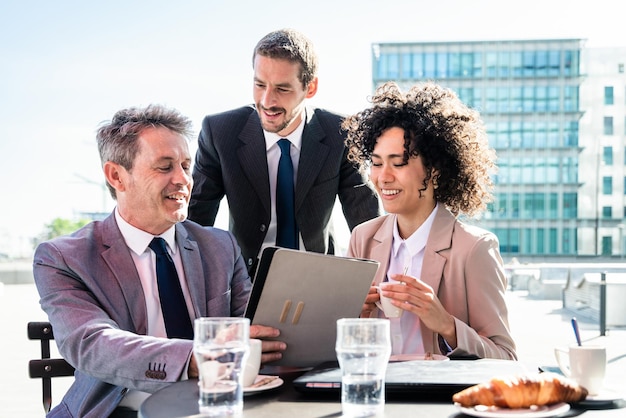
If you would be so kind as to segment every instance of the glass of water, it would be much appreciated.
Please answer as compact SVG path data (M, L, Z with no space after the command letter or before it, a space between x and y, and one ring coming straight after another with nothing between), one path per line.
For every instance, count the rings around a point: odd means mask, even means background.
M243 365L249 353L249 319L245 318L217 317L204 317L195 319L194 340L194 345L193 349L199 372L199 410L201 414L208 416L241 416L243 409Z
M344 318L337 321L336 353L342 373L342 408L344 416L349 417L383 416L384 412L385 394L385 374L391 351L390 334L390 325L388 319L369 318Z

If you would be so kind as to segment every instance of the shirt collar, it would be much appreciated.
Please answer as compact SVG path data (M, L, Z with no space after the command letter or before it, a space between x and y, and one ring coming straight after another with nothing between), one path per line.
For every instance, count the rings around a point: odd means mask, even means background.
M406 240L401 238L398 230L397 217L395 219L393 233L392 256L396 257L402 243L404 243L411 257L413 257L425 248L428 237L438 209L438 202L429 216L421 226L410 236Z
M288 139L295 148L299 150L301 149L302 135L307 117L306 108L303 113L303 118L300 123L292 133L286 136L281 136L276 133L274 133L263 130L264 135L266 144L266 151L276 144L279 140L284 138Z
M115 212L115 218L119 229L128 247L138 255L143 254L152 240L155 236L135 227L124 220L116 207ZM175 224L161 235L158 236L164 239L169 247L172 254L175 254L177 250L177 246L175 244Z

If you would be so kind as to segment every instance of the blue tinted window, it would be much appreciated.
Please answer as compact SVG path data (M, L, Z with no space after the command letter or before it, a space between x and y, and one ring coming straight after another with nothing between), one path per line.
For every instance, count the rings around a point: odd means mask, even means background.
M423 54L419 53L413 53L412 56L412 76L415 78L420 78L424 77L424 59Z
M577 216L577 193L563 193L563 219L575 219Z
M614 94L613 90L614 90L612 86L608 86L604 87L604 104L607 105L613 105L614 103Z
M438 53L436 54L437 58L436 69L437 78L447 78L448 60L448 54L444 52L445 53Z
M548 76L559 76L560 72L560 51L556 50L552 50L548 52Z
M611 195L612 193L612 177L608 176L604 176L606 177L603 177L602 190L603 195Z
M424 77L429 79L433 79L436 78L436 55L433 53L426 53L424 59L425 57L424 68Z

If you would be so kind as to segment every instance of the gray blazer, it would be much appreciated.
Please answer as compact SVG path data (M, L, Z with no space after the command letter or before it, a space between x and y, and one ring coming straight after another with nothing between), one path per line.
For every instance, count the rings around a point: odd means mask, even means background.
M445 309L454 316L457 336L457 348L449 355L456 356L476 356L481 358L516 359L515 344L509 331L508 312L504 297L507 285L497 238L491 232L459 222L448 209L439 207L427 240L420 279L433 288ZM381 262L375 278L375 285L383 281L387 273L393 238L395 215L386 215L359 226L352 232L348 256L375 260ZM420 322L425 352L441 353L438 335ZM370 315L377 318L377 310Z
M189 218L203 225L213 225L222 198L226 196L229 205L230 219L229 227L241 247L244 258L249 267L253 266L261 248L270 222L271 210L270 190L265 141L259 118L254 106L247 106L219 114L205 117L199 137L193 174L194 182L189 210ZM295 203L296 219L306 250L322 253L334 253L334 242L330 220L335 201L338 195L349 229L379 215L378 198L356 167L346 159L345 137L339 128L343 117L325 110L308 108L306 124L303 133L298 172L295 189Z
M117 226L113 214L101 222L93 222L69 236L61 237L39 245L34 255L34 279L41 298L40 302L52 325L61 355L76 368L75 380L59 405L50 412L50 416L75 417L106 417L114 410L129 389L153 392L179 379L186 369L192 350L192 341L188 340L158 338L147 336L147 314L143 289L129 250ZM176 234L187 281L196 317L209 316L241 316L244 312L251 286L250 279L234 237L226 231L204 227L189 221L176 224Z

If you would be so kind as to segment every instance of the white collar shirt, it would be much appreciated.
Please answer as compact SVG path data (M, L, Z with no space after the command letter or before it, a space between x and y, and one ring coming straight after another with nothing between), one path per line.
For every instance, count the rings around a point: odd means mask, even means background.
M294 185L296 185L302 142L302 136L305 125L306 115L306 110L303 119L296 129L290 134L284 137L274 133L263 131L265 139L270 189L271 211L271 218L261 250L269 246L275 246L277 231L276 202L276 188L279 158L280 160L281 151L277 143L281 139L286 138L291 142L290 153L293 166L294 176ZM304 244L300 235L300 249L304 250Z
M434 209L426 220L408 239L401 239L398 229L397 220L394 226L393 239L389 267L387 272L386 281L395 282L389 278L395 274L402 274L405 270L409 276L420 278L421 274L426 243L438 208L437 204ZM392 355L407 354L424 354L424 350L419 317L403 310L401 317L390 319L392 346ZM380 316L384 317L381 311Z
M116 208L115 217L118 227L128 247L139 276L143 290L147 312L148 321L147 334L151 336L167 338L166 330L162 313L156 276L156 254L148 247L154 236L131 225L123 219ZM166 241L169 254L174 262L190 317L193 323L195 316L181 258L176 243L175 226L172 227L159 236ZM119 406L129 407L134 410L138 410L141 404L151 394L138 390L129 390L121 401ZM186 367L180 379L187 380Z
M156 254L148 247L154 236L131 225L122 218L116 208L115 213L117 224L128 247L140 279L144 294L148 317L147 335L166 338L167 336L160 301L156 275ZM176 242L175 227L173 226L159 236L167 242L168 251L175 265L189 314L192 322L195 316L180 254Z

